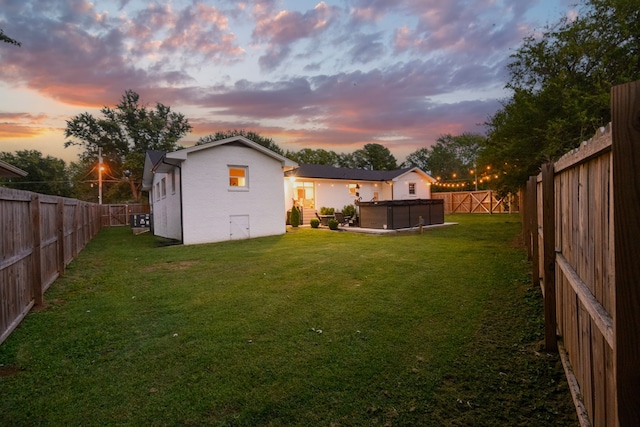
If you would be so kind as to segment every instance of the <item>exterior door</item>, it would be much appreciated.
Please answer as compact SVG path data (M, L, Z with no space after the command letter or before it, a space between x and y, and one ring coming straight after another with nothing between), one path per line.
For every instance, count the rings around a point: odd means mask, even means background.
M314 190L314 182L301 182L297 190L297 200L298 206L308 209L315 209Z
M250 230L249 215L230 215L230 240L248 239L250 236Z

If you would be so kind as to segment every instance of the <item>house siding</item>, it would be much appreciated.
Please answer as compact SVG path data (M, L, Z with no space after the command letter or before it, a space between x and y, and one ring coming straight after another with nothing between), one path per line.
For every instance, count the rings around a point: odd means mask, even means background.
M431 186L425 178L416 172L412 171L403 175L396 180L395 179L394 186L393 197L386 200L400 200L423 199L431 199ZM409 183L416 183L414 195L409 194Z
M153 179L153 191L149 193L149 198L152 209L154 234L166 238L180 240L182 239L180 214L180 179L179 168L174 168L176 187L175 192L172 191L171 184L171 173L155 173ZM163 178L167 184L166 192L164 196L155 189L159 188L156 184L161 183Z
M331 207L340 210L346 205L355 204L357 197L349 192L349 184L359 184L359 200L363 202L374 201L375 192L378 192L378 200L398 200L431 199L431 186L429 182L423 175L413 171L405 174L393 181L362 181L337 179L299 178L295 180L285 179L287 208L291 208L296 194L295 189L296 182L314 182L315 209L319 212L321 207ZM409 194L409 183L415 183L415 195Z
M183 244L193 244L229 240L231 236L231 221L233 216L247 216L249 220L249 237L256 237L286 233L284 192L282 166L279 161L247 146L227 144L191 153L182 165L183 175L183 183L190 183L183 186L183 207L184 216L183 227L184 233ZM228 169L230 165L248 167L248 187L244 189L229 187L229 174Z

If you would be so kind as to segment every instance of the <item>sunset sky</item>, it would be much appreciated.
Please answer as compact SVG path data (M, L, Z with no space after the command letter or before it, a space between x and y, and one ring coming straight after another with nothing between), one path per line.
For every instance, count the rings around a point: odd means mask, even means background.
M388 147L400 164L410 152L432 145L441 134L484 133L482 123L500 107L499 101L509 95L503 88L507 80L506 63L525 37L564 17L574 15L573 0L375 0L318 1L246 0L144 2L135 0L0 0L0 29L21 43L21 47L0 42L0 151L31 149L69 161L76 161L77 149L64 147L65 120L87 111L99 117L99 107L116 105L127 88L139 93L144 104L162 103L185 115L195 129L180 143L191 146L198 138L221 130L246 129L271 138L282 148L296 151L306 147L348 153L374 142Z

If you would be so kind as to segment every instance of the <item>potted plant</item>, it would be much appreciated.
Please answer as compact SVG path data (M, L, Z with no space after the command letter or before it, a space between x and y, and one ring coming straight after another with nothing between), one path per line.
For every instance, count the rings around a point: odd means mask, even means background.
M354 218L356 214L356 210L354 206L355 205L349 204L351 205L345 205L342 210L342 212L345 216L346 217Z
M335 208L325 207L324 206L320 208L320 215L334 215L335 213Z

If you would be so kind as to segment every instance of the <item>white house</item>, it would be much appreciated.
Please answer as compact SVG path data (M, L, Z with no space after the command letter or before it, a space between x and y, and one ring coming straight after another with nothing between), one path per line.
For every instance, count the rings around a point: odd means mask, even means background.
M168 153L153 151L147 152L143 181L143 190L149 191L149 200L153 217L153 231L155 235L179 240L184 244L194 244L281 234L286 233L286 221L285 192L282 174L298 164L242 136L237 136Z
M312 164L300 164L298 168L285 172L285 191L287 199L287 210L295 204L303 208L303 223L308 223L322 207L334 208L340 210L347 205L355 205L356 199L358 202L431 199L431 186L436 180L417 167L388 171L354 169Z

